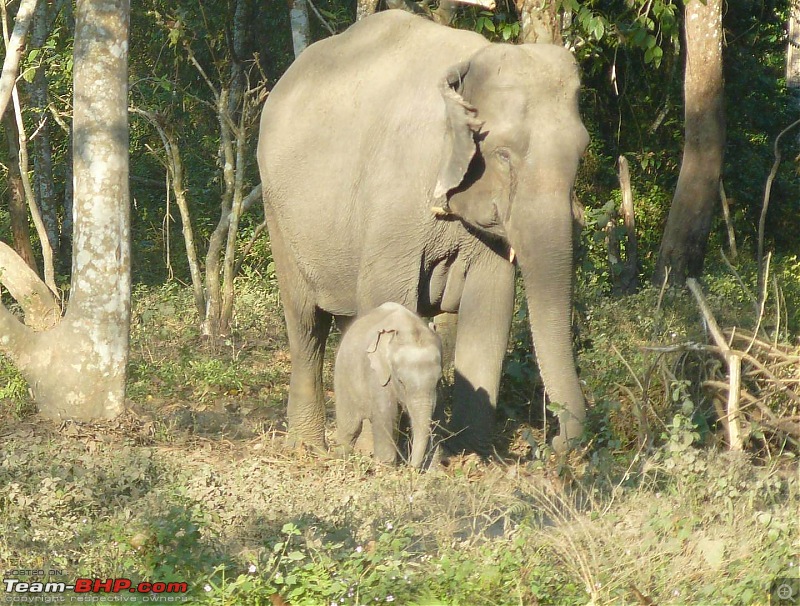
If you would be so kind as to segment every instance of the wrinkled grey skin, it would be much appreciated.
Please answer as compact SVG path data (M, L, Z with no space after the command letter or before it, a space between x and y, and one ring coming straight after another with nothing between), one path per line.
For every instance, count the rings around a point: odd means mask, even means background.
M454 398L450 448L489 452L502 365L512 317L515 264L523 276L536 355L549 398L563 407L555 447L562 449L582 432L585 406L571 347L572 220L570 195L579 161L589 139L577 109L579 82L575 62L567 50L554 45L493 45L477 34L448 28L401 11L386 11L364 19L342 34L313 44L299 57L270 93L262 114L258 152L267 219L290 342L292 369L288 408L289 437L324 449L324 404L321 379L323 354L332 316L354 316L393 300L425 316L458 311Z
M423 464L431 433L431 422L436 403L438 383L442 375L442 350L440 338L420 317L399 304L387 302L357 319L351 324L343 338L336 359L334 382L336 404L337 442L349 450L354 444L361 431L363 421L368 418L372 427L374 456L379 461L392 464L396 461L399 405L409 414L413 437L410 464L417 469Z

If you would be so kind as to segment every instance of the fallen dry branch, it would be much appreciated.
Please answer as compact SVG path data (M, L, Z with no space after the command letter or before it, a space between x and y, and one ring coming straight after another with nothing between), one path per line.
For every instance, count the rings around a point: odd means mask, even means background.
M696 281L689 278L687 283L695 296L711 336L712 343L685 342L666 345L652 345L642 349L661 355L677 355L681 357L690 352L702 359L722 359L726 364L709 364L704 367L706 373L699 383L711 399L733 450L738 443L743 447L748 441L760 440L764 448L782 447L788 440L796 446L800 445L800 347L785 343L771 342L740 328L720 328ZM737 421L732 427L731 420Z
M718 325L711 310L706 301L698 282L693 278L687 278L686 283L696 300L710 332L716 344L723 351L723 358L728 366L729 385L727 401L727 413L729 445L731 450L743 450L742 430L740 413L741 369L743 354L732 349Z

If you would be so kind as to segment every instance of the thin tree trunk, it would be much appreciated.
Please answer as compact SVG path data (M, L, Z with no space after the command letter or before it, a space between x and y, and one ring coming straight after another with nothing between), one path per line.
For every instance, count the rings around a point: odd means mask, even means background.
M248 125L251 112L247 84L241 58L245 56L247 26L244 16L247 12L247 0L238 0L234 21L233 43L235 60L231 65L231 80L233 84L227 111L231 124L238 113L238 127L230 132L228 144L234 146L235 152L234 172L232 181L226 180L226 186L232 187L231 210L224 257L220 313L218 323L220 332L228 332L233 315L234 299L234 284L236 265L236 244L238 236L240 218L243 211L243 193L247 148Z
M53 258L53 252L47 232L35 196L29 177L29 161L27 149L27 140L17 86L12 88L12 97L18 137L18 148L19 170L27 203L39 238L42 251L44 274L44 281L52 291L56 294L55 274Z
M246 150L246 132L247 109L243 107L239 127L236 136L236 168L233 185L233 195L223 268L223 279L221 305L219 323L220 329L225 332L229 329L233 314L234 298L234 283L236 263L236 244L243 205L243 192L245 156Z
M726 225L731 261L736 261L738 257L738 250L735 236L735 232L730 212L730 207L722 179L720 179L719 188L720 197L723 216Z
M64 192L63 199L63 220L61 228L60 247L58 257L59 269L62 274L68 274L71 268L71 263L73 248L72 244L73 240L73 170L73 131L71 125L69 130L67 154L65 160Z
M166 169L180 214L182 223L182 230L190 273L195 304L199 317L204 318L206 310L206 301L203 286L203 280L197 253L197 248L190 213L185 184L183 164L179 146L171 129L161 124L160 120L152 113L134 107L131 111L136 114L143 116L156 130L160 136L166 157L163 163Z
M223 250L229 230L235 182L235 155L232 144L230 128L227 121L228 100L230 92L227 88L223 88L218 96L217 105L218 116L220 125L220 150L223 169L224 190L222 194L220 219L210 238L206 258L206 311L204 320L201 327L202 334L214 338L218 337L223 329L220 325L220 317L222 305L221 278L221 271Z
M58 212L53 174L52 149L50 136L48 102L48 82L45 70L45 65L40 56L40 61L29 89L33 108L33 114L37 122L33 153L34 157L34 180L38 203L51 248L56 252L60 247ZM31 47L39 49L43 47L49 34L48 4L42 1L36 8L31 37Z
M625 229L625 252L622 264L622 270L619 277L619 294L625 295L634 293L638 286L638 245L635 227L634 203L630 177L629 165L627 160L624 156L620 156L618 161L619 165L619 176L622 198L620 209Z
M15 121L9 114L2 119L5 130L9 153L8 174L8 203L14 250L32 270L38 274L38 270L30 238L30 231L28 221L28 208L25 201L24 187L19 168L19 146L17 129Z
M653 279L654 284L662 284L666 271L670 268L669 279L674 284L684 284L686 277L698 277L702 272L713 213L718 198L725 140L722 63L722 0L690 0L685 6L686 65L684 91L685 109L685 140L683 157L679 177L666 226Z
M290 18L292 34L293 46L295 58L299 56L301 52L310 45L311 40L308 5L306 0L290 0Z

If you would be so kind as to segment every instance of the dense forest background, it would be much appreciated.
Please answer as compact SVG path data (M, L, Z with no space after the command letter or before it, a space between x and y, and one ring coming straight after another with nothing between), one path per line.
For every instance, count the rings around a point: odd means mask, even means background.
M604 228L611 202L619 200L617 158L622 154L629 160L634 191L642 277L650 277L680 168L683 123L682 106L684 47L680 34L681 16L679 6L660 0L654 3L608 2L575 3L574 17L564 31L565 40L575 49L583 74L582 114L593 139L577 185L578 200L587 207L587 226L584 235L586 280L609 287L607 262L591 238ZM233 61L248 72L252 88L263 82L267 91L293 60L292 30L287 9L279 3L245 3L246 21L236 25L234 3L199 4L144 2L131 7L131 108L147 112L168 127L183 156L185 186L201 252L218 222L224 186L220 163L220 127L212 83L218 92L229 83ZM724 64L727 137L723 178L738 243L744 252L753 250L765 183L773 162L773 138L796 117L797 100L786 86L785 70L789 1L743 1L724 8ZM137 281L156 284L170 277L189 280L180 220L174 206L168 208L163 145L153 124L134 111L131 115L134 275ZM28 131L36 133L41 110L35 109L33 82L43 73L50 87L46 108L52 117L48 125L52 159L56 222L63 223L66 215L56 202L68 195L69 132L66 125L71 109L71 13L67 2L49 5L49 32L26 55L20 88ZM797 194L796 136L784 139L784 159L773 185L766 232L768 244L779 256L796 253ZM493 39L514 41L519 33L514 3L501 2L494 11L470 6L458 10L455 26L478 30ZM309 20L313 40L344 29L356 18L354 2L316 1ZM257 134L250 123L243 169L244 189L258 184L253 149ZM716 212L710 249L712 253L728 243L721 212ZM268 258L263 245L253 250L244 264L249 270L266 270ZM243 216L243 241L260 221L259 203ZM13 241L7 213L0 224L4 241ZM62 275L70 265L62 258Z
M787 40L794 0L743 0L721 4L726 132L721 192L714 196L710 235L699 282L670 289L658 273L658 260L684 154L685 5L671 0L497 0L496 6L403 0L218 0L141 0L130 5L129 90L132 307L124 415L94 422L65 418L50 422L10 357L0 358L0 571L43 571L32 576L72 581L79 575L163 582L188 581L189 604L358 604L386 602L420 606L490 604L776 604L799 593L796 510L800 445L800 140L797 129L775 138L800 117L800 91L787 88ZM420 12L498 41L521 42L536 9L557 15L559 34L578 59L582 77L581 112L592 139L576 181L574 345L589 408L585 444L563 459L547 446L553 424L532 354L524 298L519 295L502 384L493 460L457 456L426 474L377 467L366 457L343 462L287 451L282 441L290 364L255 163L258 116L263 101L304 44L343 31L362 13L393 7ZM6 243L60 295L49 312L71 304L73 185L72 149L77 5L67 0L39 1L21 59L16 100L3 116L0 150L0 241ZM624 214L625 180L620 158L628 165L636 228ZM22 2L1 0L6 41ZM27 303L2 292L2 303L17 317L29 321ZM325 368L326 395L331 401L331 346Z

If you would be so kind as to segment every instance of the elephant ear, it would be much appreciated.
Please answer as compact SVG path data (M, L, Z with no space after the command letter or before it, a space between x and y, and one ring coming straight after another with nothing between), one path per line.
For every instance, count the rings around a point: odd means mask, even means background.
M391 378L391 367L389 362L388 349L389 344L393 339L396 334L396 330L388 330L382 329L377 332L374 340L368 348L367 352L369 363L381 386L386 386L389 382Z
M482 124L477 118L477 109L465 101L460 93L464 79L469 69L469 63L464 62L452 68L440 88L445 107L446 126L441 161L434 193L434 202L445 207L447 193L459 185L463 180L471 161L477 150L474 134L480 131Z

